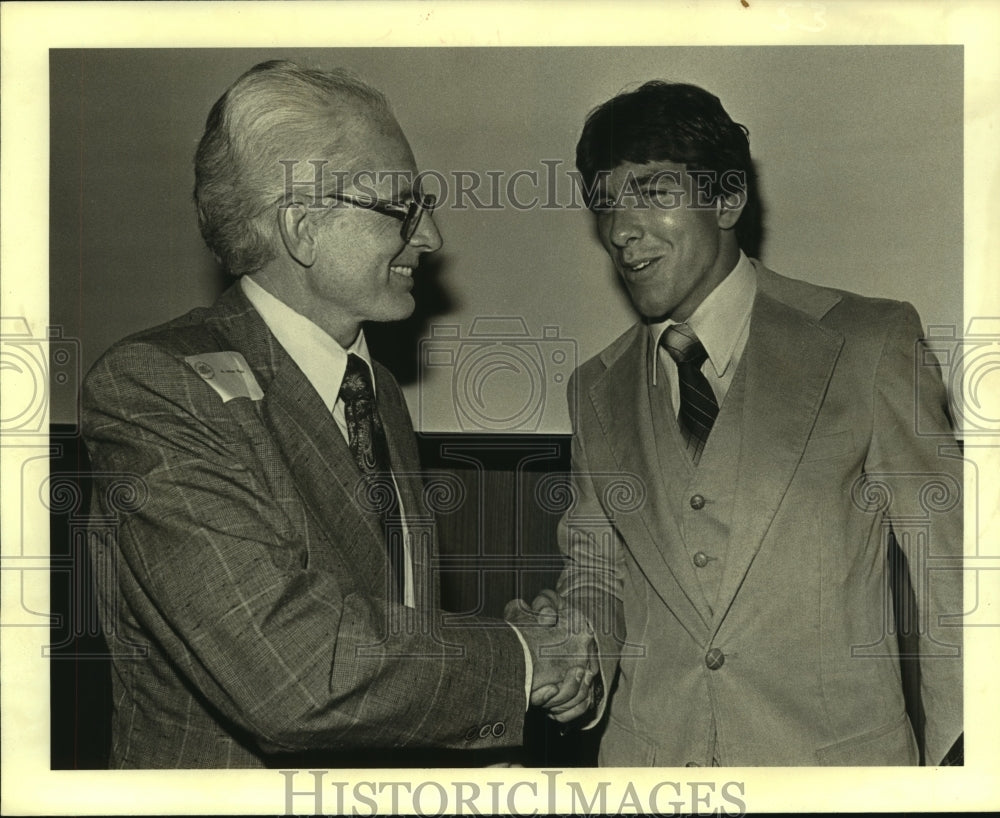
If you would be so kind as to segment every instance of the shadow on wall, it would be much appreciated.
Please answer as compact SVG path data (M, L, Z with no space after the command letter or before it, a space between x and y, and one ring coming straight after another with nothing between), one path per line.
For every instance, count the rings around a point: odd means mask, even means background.
M760 188L760 179L755 162L751 162L750 178L748 184L750 193L742 214L736 228L737 235L741 248L745 254L751 258L762 259L763 248L765 237L765 210Z
M403 387L417 382L419 371L419 342L428 335L430 322L436 317L453 313L459 306L441 283L442 272L449 261L447 255L439 253L423 258L414 276L414 288L412 292L416 305L414 312L407 320L389 323L370 323L365 325L365 337L373 358L388 368Z

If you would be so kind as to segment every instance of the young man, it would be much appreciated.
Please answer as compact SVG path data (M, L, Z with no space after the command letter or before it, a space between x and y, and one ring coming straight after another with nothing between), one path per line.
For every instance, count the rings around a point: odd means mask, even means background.
M779 276L742 252L755 194L747 133L712 94L691 85L652 82L604 103L589 116L577 147L577 164L591 199L597 231L640 316L636 324L575 374L573 469L578 502L562 521L562 547L568 561L557 590L536 599L535 610L571 605L583 611L598 635L604 684L611 693L599 757L603 765L902 765L918 763L918 743L905 711L896 638L891 627L886 552L890 524L906 555L920 616L920 695L927 723L921 740L925 764L939 764L962 731L962 571L962 463L954 445L948 448L949 418L941 378L916 386L921 324L912 306L821 287ZM612 483L623 475L635 481L641 502L617 505ZM918 435L913 424L918 411L936 425L935 434ZM605 536L595 535L594 520L603 520Z

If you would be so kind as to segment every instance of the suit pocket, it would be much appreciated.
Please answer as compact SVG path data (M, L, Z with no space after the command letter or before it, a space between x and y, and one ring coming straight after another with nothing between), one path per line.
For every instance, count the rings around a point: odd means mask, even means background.
M615 719L613 715L609 715L607 727L600 743L599 766L634 767L648 767L654 765L656 753L655 744Z
M904 712L900 718L890 723L855 737L820 748L816 752L818 764L825 766L912 766L918 763L918 749L908 717Z
M853 437L850 430L843 430L814 437L807 442L802 461L816 461L836 458L850 453L853 449Z

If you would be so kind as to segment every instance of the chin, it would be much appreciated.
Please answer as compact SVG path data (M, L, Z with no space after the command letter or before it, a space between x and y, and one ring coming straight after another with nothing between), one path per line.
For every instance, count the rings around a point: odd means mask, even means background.
M654 321L660 320L669 317L674 310L674 306L653 302L637 302L633 301L634 305L639 313L645 318Z
M676 305L665 299L658 297L653 293L629 289L629 293L634 309L646 319L657 319L668 315Z
M388 317L383 320L392 321L397 321L404 320L410 317L415 310L416 303L412 296L406 294L405 296L397 298L387 311Z

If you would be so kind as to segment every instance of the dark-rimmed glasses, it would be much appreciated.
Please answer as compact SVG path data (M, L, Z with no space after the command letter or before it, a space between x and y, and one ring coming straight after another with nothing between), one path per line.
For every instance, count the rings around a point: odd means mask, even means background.
M432 194L424 194L417 196L407 203L367 196L356 196L340 193L330 193L322 198L330 198L348 205L372 210L376 212L402 221L400 235L404 242L408 245L418 228L424 213L431 214L437 205L437 197Z

